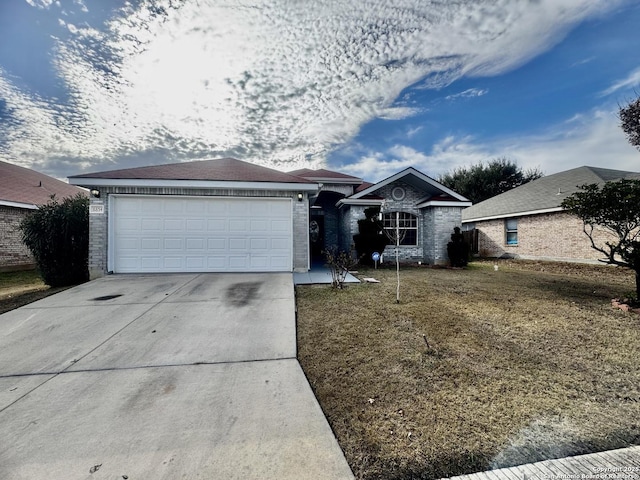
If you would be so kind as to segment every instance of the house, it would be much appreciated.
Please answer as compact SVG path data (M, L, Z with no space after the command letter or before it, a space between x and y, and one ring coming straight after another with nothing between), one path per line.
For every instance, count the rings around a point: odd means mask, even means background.
M358 220L364 217L364 209L370 206L383 206L383 220L389 224L391 215L401 211L403 228L407 231L400 249L401 260L431 263L447 263L446 246L454 227L461 225L461 210L471 202L416 170L409 168L376 184L368 183L359 178L323 169L317 170L302 169L287 173L231 158L225 158L84 174L70 177L70 183L91 189L89 267L92 278L108 273L254 271L307 271L314 261L321 261L325 249L334 246L350 252Z
M625 178L640 179L639 173L584 166L544 177L525 184L467 208L462 213L463 230L477 229L478 239L478 252L480 256L584 262L593 262L602 257L592 246L583 229L583 224L580 219L565 212L560 205L565 198L580 190L580 186L586 184L600 184ZM609 238L607 233L601 230L596 233L596 238L603 240Z
M30 252L22 241L22 235L19 229L20 222L28 213L49 202L54 194L59 200L85 192L84 190L30 169L0 161L0 271L30 269L35 267L35 262Z

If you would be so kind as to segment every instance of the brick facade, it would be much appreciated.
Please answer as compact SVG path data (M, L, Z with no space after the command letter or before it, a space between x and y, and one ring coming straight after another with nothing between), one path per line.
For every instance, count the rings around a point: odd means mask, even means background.
M172 188L124 187L98 187L101 193L100 198L91 198L90 205L103 205L104 214L90 214L89 272L92 279L102 276L108 272L107 254L108 250L108 234L109 196L115 194L170 195L252 197L292 198L293 238L293 265L294 271L307 271L309 262L309 244L308 239L309 207L308 198L306 194L303 201L298 201L297 192L285 191L245 190L223 189Z
M415 263L420 262L428 264L448 264L447 245L454 228L461 225L461 217L462 207L452 207L432 206L419 209L415 206L425 197L425 192L399 180L382 187L374 193L386 199L383 212L405 212L416 216L418 220L417 241L417 246L398 246L398 253L401 261ZM364 218L364 212L365 206L352 206L342 209L342 219L340 225L343 241L341 245L342 249L349 251L353 243L352 236L358 232L357 221ZM384 261L395 261L395 245L388 245L384 251ZM404 198L394 200L393 191L396 187L402 187L405 193Z
M478 247L480 256L487 257L498 257L507 256L526 259L565 260L566 261L595 261L602 256L592 248L589 240L583 231L583 222L576 217L562 212L517 217L518 245L506 245L505 219L498 219L479 222L475 222L475 227L478 231ZM596 229L596 242L603 242L612 237L602 230Z
M32 210L7 206L0 206L0 271L5 271L22 269L35 268L35 262L30 252L22 241L22 235L19 229L19 225L22 219Z

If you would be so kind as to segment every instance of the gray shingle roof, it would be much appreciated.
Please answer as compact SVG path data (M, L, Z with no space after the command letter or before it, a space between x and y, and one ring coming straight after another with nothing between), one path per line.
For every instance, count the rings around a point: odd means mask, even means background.
M579 186L586 184L599 184L624 178L631 178L640 179L640 173L584 166L543 177L525 184L472 206L462 211L462 218L463 222L477 221L482 219L515 216L527 213L560 208L560 205L565 198L579 190Z

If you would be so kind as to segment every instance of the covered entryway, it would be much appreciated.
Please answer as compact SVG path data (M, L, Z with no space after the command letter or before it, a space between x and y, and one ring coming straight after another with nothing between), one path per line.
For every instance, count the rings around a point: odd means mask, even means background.
M109 269L116 273L218 272L259 272L292 271L292 207L290 198L254 198L141 195L111 195L109 209Z

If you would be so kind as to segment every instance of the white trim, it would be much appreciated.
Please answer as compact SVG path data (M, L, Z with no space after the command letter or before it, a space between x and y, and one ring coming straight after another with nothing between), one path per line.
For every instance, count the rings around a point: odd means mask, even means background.
M470 207L473 203L469 201L464 202L446 201L430 200L416 205L416 208L423 208L432 206L453 207Z
M380 206L384 204L385 200L383 199L355 199L352 197L348 197L350 198L346 198L339 200L335 205L339 207L342 205L373 205Z
M72 185L91 187L109 186L118 187L138 187L179 188L206 188L229 189L266 190L296 191L300 190L305 191L316 191L320 188L318 184L274 182L251 182L235 181L201 180L164 180L142 179L119 179L97 178L78 178L70 177L68 182Z
M412 174L428 184L433 186L459 200L465 202L470 200L453 191L438 182L412 167L409 167L404 170L373 185L372 186L357 193L351 197L356 199L369 194L385 186L410 174Z
M107 263L107 273L114 273L114 266L115 262L114 257L114 213L115 211L114 206L116 198L122 195L112 195L108 195L107 224Z
M534 215L539 214L560 212L565 210L561 207L554 207L552 208L544 209L532 211L519 212L504 214L482 217L473 218L469 219L463 219L461 223L468 223L484 221L497 219L501 219L513 217L517 217Z
M40 207L34 204L23 203L19 202L15 202L4 200L0 200L0 206L5 206L19 208L34 210L36 210Z

